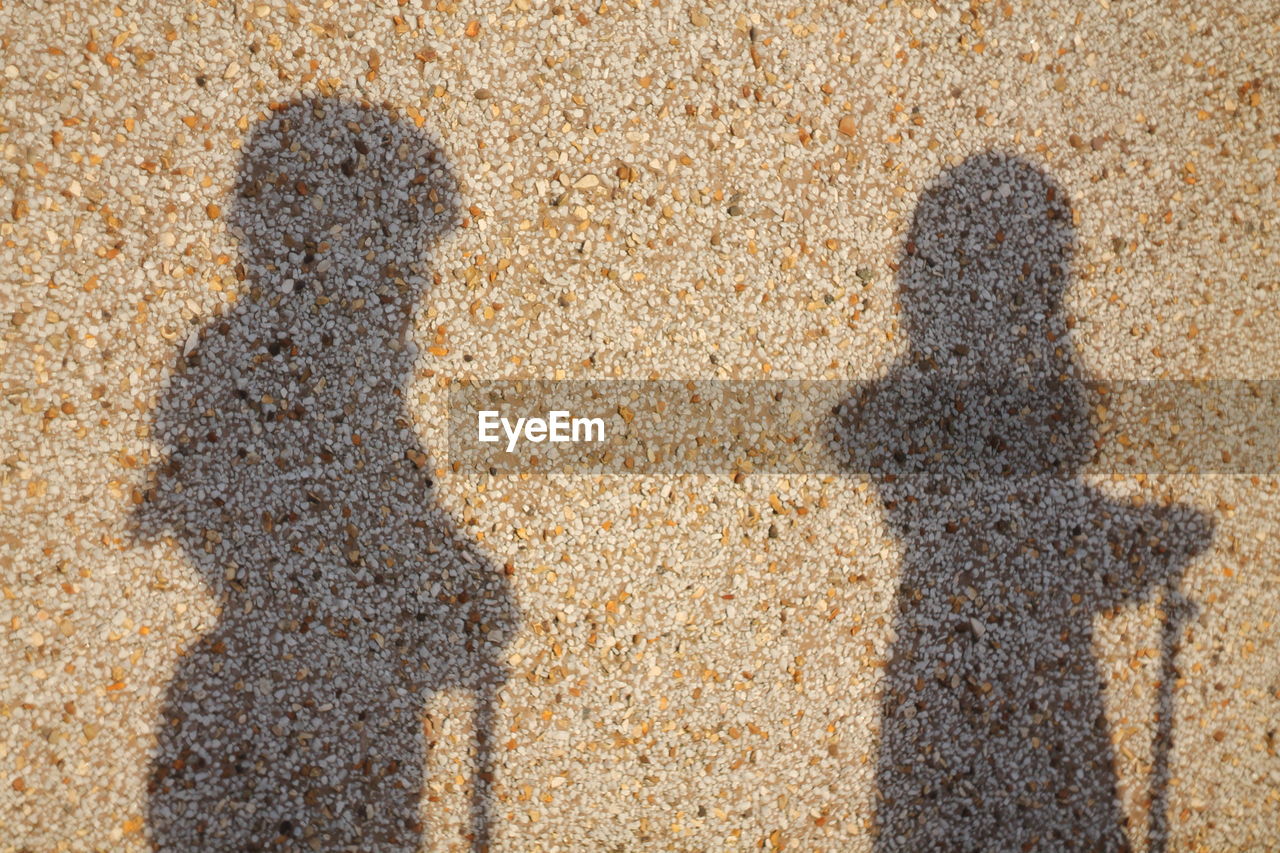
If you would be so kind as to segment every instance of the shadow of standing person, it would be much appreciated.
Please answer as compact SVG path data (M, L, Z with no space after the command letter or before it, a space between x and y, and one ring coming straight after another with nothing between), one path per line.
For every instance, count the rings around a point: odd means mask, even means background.
M153 436L165 449L137 519L140 538L172 535L220 602L219 622L182 657L167 693L150 771L148 819L152 839L161 849L416 849L428 840L419 812L432 729L424 724L424 706L437 691L458 687L476 693L472 813L466 830L477 849L487 846L489 751L495 692L505 677L499 655L518 618L504 576L459 533L432 495L431 471L404 398L415 362L410 319L427 286L421 257L456 223L455 183L439 149L427 135L382 107L336 99L310 99L279 106L255 126L246 141L227 224L239 243L243 295L231 310L191 334L155 413Z
M901 258L896 281L910 349L888 375L866 386L837 410L836 430L846 465L870 475L903 551L890 653L882 693L876 800L879 851L1115 849L1128 848L1093 641L1094 618L1122 604L1164 596L1172 611L1184 566L1211 541L1210 520L1187 505L1156 506L1111 498L1078 479L1094 448L1086 390L1061 308L1075 242L1070 206L1061 187L1036 166L1015 156L987 152L942 173L920 198ZM1168 769L1157 766L1152 777L1159 786ZM1158 708L1167 728L1170 700Z

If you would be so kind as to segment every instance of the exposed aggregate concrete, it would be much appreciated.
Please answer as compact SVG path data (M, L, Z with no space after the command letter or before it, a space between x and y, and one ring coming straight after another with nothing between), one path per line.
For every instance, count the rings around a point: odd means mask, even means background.
M922 589L918 614L903 621L901 580L947 553L886 503L903 497L866 475L460 477L443 462L446 385L463 377L884 379L912 358L911 299L901 288L905 243L927 189L974 157L1019 158L1063 190L1074 244L1049 323L1084 374L1113 378L1268 378L1278 375L1279 32L1272 4L898 4L409 3L66 3L1 10L0 305L4 442L0 450L0 609L7 639L0 693L0 850L141 849L180 841L207 811L206 842L323 849L361 835L386 848L464 849L487 836L494 850L896 849L923 799L881 754L884 718L904 628L946 613L1023 599L987 590ZM1081 653L1104 719L1088 743L1112 750L1095 788L1066 790L1054 813L1116 816L1097 837L1147 850L1151 825L1170 850L1266 849L1280 845L1280 650L1277 646L1280 483L1275 476L1118 476L1082 469L1067 497L1047 486L1040 507L1148 507L1210 533L1180 550L1177 671L1161 673L1171 605L1157 585L1093 610L1062 645ZM319 170L351 196L248 204L243 189L268 161L279 115L299 118L304 143L368 126L377 178L347 176L337 154ZM323 203L350 214L370 187L377 198L416 199L397 225L375 206L369 243L333 241L336 268L312 269L306 246L264 263L291 228L329 227ZM260 761L226 761L180 794L164 730L188 719L211 762L257 747ZM245 443L248 475L220 478L235 451L227 441L175 470L175 452L199 438L194 417ZM1172 739L1163 791L1152 785L1163 687L1172 674ZM315 818L356 773L380 809ZM231 808L288 785L294 812ZM1007 571L1028 557L1002 528L991 561ZM996 845L1051 850L1062 840L1007 836ZM439 154L426 184L412 184L427 151ZM1031 509L1030 537L1059 535ZM283 296L336 300L308 313Z

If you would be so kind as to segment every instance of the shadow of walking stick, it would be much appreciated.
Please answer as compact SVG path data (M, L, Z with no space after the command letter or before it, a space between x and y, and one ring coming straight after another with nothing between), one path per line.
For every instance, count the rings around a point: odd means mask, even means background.
M493 774L492 747L495 735L493 729L497 698L493 684L486 684L474 691L475 700L474 719L477 752L473 765L473 773L471 793L471 823L472 849L479 853L488 853L490 846L492 819L491 810Z
M1150 797L1148 824L1148 852L1163 853L1168 849L1168 822L1170 766L1174 732L1174 681L1178 676L1177 659L1182 633L1187 624L1195 617L1198 609L1193 601L1186 598L1179 589L1176 577L1170 577L1163 598L1166 615L1162 626L1161 647L1161 666L1154 714L1156 725L1152 750L1152 766L1149 783Z

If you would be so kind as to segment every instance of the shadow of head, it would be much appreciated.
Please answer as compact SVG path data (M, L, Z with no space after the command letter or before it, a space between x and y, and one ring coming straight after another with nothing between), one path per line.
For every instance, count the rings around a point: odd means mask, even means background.
M306 99L282 105L255 126L244 145L228 219L248 275L269 279L292 292L307 290L340 302L342 297L398 295L410 303L421 294L423 282L405 270L458 224L458 198L455 179L435 139L409 121L397 117L388 109L340 99Z
M913 361L937 363L952 372L981 375L1069 368L1070 351L1062 346L1067 330L1060 310L1076 242L1069 199L1061 186L1040 167L1016 155L986 151L942 172L921 195L900 257L899 296Z
M1088 462L1094 451L1087 396L1062 308L1076 242L1070 203L1064 190L1042 168L1016 155L988 152L970 157L939 174L921 195L899 257L897 295L908 340L908 350L884 378L865 385L837 409L833 437L837 452L851 470L873 472L880 480L916 475L978 477L1018 473L1072 473Z

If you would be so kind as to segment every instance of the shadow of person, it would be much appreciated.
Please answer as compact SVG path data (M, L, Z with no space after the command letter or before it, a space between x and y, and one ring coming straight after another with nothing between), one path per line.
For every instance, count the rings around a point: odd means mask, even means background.
M218 622L181 659L166 696L150 770L148 819L153 841L163 849L415 849L427 839L419 810L432 727L424 722L424 705L437 691L460 687L476 693L472 815L466 830L477 849L488 844L489 748L496 690L505 678L499 654L518 617L504 577L456 529L432 496L431 470L404 399L415 361L409 332L415 304L427 287L421 256L456 223L455 182L436 144L416 127L366 103L314 98L280 106L255 126L246 141L227 224L239 243L243 297L187 340L156 410L153 436L165 448L136 521L140 538L172 535L220 602Z
M883 684L876 802L877 850L1075 849L1112 850L1128 848L1092 635L1095 617L1120 605L1160 595L1172 615L1179 578L1189 560L1210 543L1211 522L1187 505L1156 506L1110 498L1077 477L1094 450L1086 387L1074 359L1069 324L1060 309L1074 246L1071 211L1063 190L1039 168L1017 157L988 152L943 172L919 200L896 277L909 350L885 377L865 386L836 410L836 434L845 465L870 475L903 552L890 654ZM1163 732L1169 731L1174 628L1165 632L1164 698L1157 704ZM1165 784L1167 753L1157 744L1153 788ZM1161 823L1162 791L1153 790L1152 827Z

